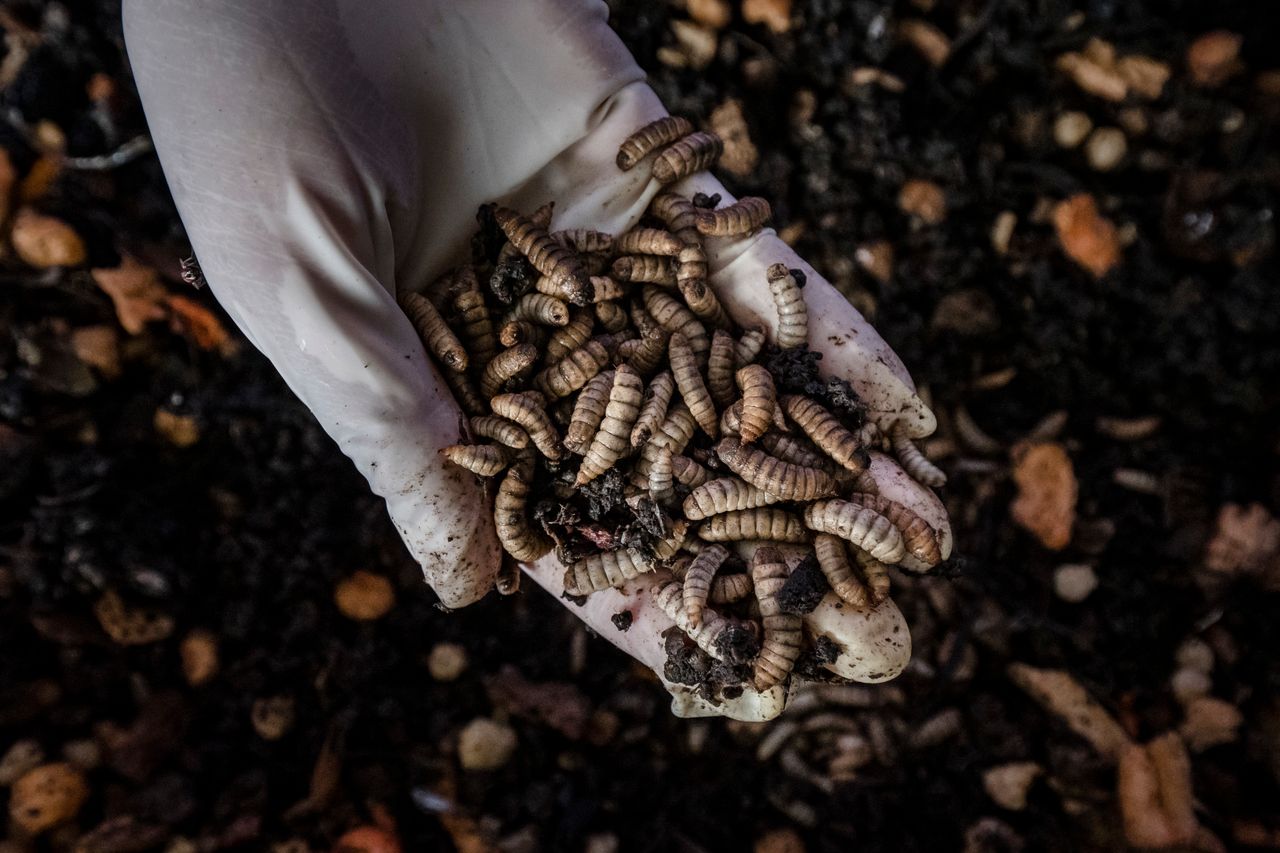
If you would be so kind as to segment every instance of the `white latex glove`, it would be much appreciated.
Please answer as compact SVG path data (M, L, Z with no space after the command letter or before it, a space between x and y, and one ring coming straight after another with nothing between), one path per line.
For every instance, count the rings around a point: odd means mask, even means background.
M445 606L462 607L488 592L501 559L487 500L471 474L441 461L438 450L459 440L462 416L395 300L397 291L426 289L447 267L465 259L478 205L495 200L526 211L554 199L554 228L586 226L619 233L635 223L656 191L647 162L624 174L613 163L619 142L664 111L631 56L607 24L607 7L595 0L175 0L124 0L128 51L158 154L204 274L221 303L387 503L397 529ZM812 346L825 352L824 371L849 379L882 424L905 417L914 436L928 435L936 426L900 361L855 309L769 230L745 241L709 241L714 287L738 323L777 322L763 271L776 261L806 271ZM906 664L910 643L898 609L887 602L870 616L834 608L831 597L807 623L847 649L835 669L866 681L893 676ZM635 589L594 594L578 614L600 634L660 673L664 659L660 635L671 623ZM910 504L938 528L947 553L951 535L940 502L881 457L873 468L884 492ZM752 720L775 715L782 707L781 689L714 708L674 687L676 713L723 713ZM528 569L537 582L559 596L563 569L552 558ZM709 175L697 175L675 189L731 195ZM622 608L634 611L634 627L621 634L608 619Z

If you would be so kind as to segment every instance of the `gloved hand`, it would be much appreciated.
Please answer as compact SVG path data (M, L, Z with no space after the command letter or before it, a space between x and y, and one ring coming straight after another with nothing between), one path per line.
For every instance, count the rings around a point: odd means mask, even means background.
M553 228L590 227L617 233L634 225L657 190L646 164L624 173L614 163L618 145L630 133L665 112L629 53L607 25L607 7L598 0L389 0L373 4L351 0L125 0L124 19L128 51L156 148L203 271L219 301L383 498L401 535L444 605L460 608L489 591L500 560L488 503L472 474L443 462L437 451L460 440L461 414L396 301L397 291L426 289L447 268L465 259L478 205L494 200L527 211L554 199ZM928 435L936 426L898 358L840 294L768 230L744 241L708 240L713 287L737 323L777 325L763 271L775 261L805 270L813 347L824 351L823 370L850 380L882 427L903 418L911 436ZM810 629L830 635L846 651L833 667L845 676L874 681L897 674L910 656L907 630L891 601L866 614L838 608L829 600L807 619ZM627 588L594 594L578 613L594 630L660 673L665 660L660 633L672 625L642 593ZM879 455L871 468L884 493L914 508L938 529L945 556L951 535L940 502ZM782 709L781 687L714 707L671 684L676 712L766 719ZM535 581L559 597L564 569L550 557L527 569ZM734 200L713 177L701 173L674 187L687 195L699 191ZM633 627L621 634L609 618L624 608L634 613Z

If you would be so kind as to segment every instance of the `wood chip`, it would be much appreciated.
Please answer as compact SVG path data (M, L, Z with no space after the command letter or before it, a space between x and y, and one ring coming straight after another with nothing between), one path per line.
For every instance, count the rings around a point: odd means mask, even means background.
M1131 744L1130 738L1116 720L1104 708L1091 698L1086 690L1070 673L1060 670L1040 669L1021 663L1012 663L1007 671L1012 681L1031 696L1037 703L1066 723L1071 730L1087 740L1103 756L1112 760L1118 759L1122 750Z
M1009 508L1015 522L1033 534L1047 549L1060 550L1069 543L1075 519L1078 487L1072 464L1063 447L1055 442L1030 443L1022 442L1013 448L1013 478L1020 492Z

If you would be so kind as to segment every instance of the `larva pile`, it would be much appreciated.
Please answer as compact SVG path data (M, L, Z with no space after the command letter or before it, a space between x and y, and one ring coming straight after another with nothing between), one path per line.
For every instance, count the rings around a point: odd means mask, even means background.
M925 571L941 560L936 532L909 508L880 496L868 472L868 444L882 439L847 382L818 379L816 354L809 350L803 273L775 263L759 286L770 291L780 319L775 343L768 346L763 329L735 329L709 284L704 237L742 237L760 230L771 215L765 200L750 197L716 210L719 199L660 192L637 227L618 235L583 229L551 231L552 205L527 214L491 204L480 209L471 265L449 273L432 300L412 294L401 302L469 418L470 441L443 450L446 460L490 481L498 537L513 559L527 563L553 552L565 567L566 596L587 596L645 576L655 601L679 628L667 637L669 680L697 686L712 701L751 685L762 691L793 676L821 680L834 654L829 641L806 639L801 620L829 590L853 608L874 608L889 596L888 564ZM675 117L643 127L620 146L618 167L632 169L651 156L653 178L665 185L711 166L723 148L719 139ZM910 474L928 485L941 485L941 475L899 429L888 437ZM519 572L503 571L500 592L512 592Z

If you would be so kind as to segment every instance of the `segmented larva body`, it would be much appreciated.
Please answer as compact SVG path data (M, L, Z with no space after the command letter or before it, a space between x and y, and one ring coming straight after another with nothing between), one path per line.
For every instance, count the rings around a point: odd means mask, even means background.
M669 346L669 355L672 373L681 396L688 406L700 428L713 439L718 436L718 420L714 404L700 373L696 357L688 340L683 334L677 332L671 335Z
M641 488L647 488L648 473L659 451L665 448L676 454L681 452L691 439L696 429L696 422L684 401L676 401L669 408L667 418L644 446L633 470L633 482Z
M533 224L544 229L549 229L554 209L554 202L546 202L532 212L528 218ZM511 262L522 253L508 239L502 245L496 259L496 266Z
M470 431L477 436L494 440L507 447L515 449L522 449L528 447L530 442L527 434L518 424L501 417L489 415L469 418Z
M782 408L790 420L802 429L819 449L844 468L855 474L865 471L871 460L856 435L846 428L826 409L811 399L798 395L784 395L781 401Z
M718 159L723 151L723 141L716 135L704 132L696 132L687 135L667 147L660 152L653 165L652 177L662 184L669 184L710 168Z
M531 456L526 455L517 459L508 471L499 486L495 498L494 518L497 535L502 547L515 559L524 562L531 562L543 556L553 548L553 542L540 530L530 523L526 510L533 477L534 461Z
M837 536L868 552L871 556L886 563L897 563L905 556L906 550L901 534L888 519L873 510L856 503L838 499L829 499L812 503L804 508L804 523L812 530Z
M818 469L785 462L756 448L742 446L737 438L727 437L720 440L716 448L718 457L730 470L749 483L783 500L809 501L834 494L835 482L827 472Z
M831 461L804 439L770 430L760 440L760 448L784 461L799 465L826 470L831 473Z
M624 281L653 283L671 287L676 286L675 268L669 258L652 255L631 255L617 258L611 266L612 276Z
M742 401L738 400L723 411L720 421L720 429L723 434L727 436L738 436L741 428L742 405Z
M457 372L466 371L468 364L468 355L461 342L450 328L434 305L426 297L416 293L404 293L398 301L424 345L444 367Z
M699 520L720 514L738 510L759 508L778 502L779 499L735 477L725 477L705 481L693 489L683 502L683 514L690 520Z
M669 536L654 543L653 548L654 558L661 563L666 564L675 557L680 550L686 543L689 530L689 523L682 519L677 519L671 523L671 532Z
M443 448L440 453L451 462L480 476L488 477L495 475L507 467L509 460L508 453L501 447L494 445L467 445L459 444Z
M548 326L564 326L568 324L570 317L569 305L560 299L543 293L533 292L521 296L503 318L504 324L513 321L526 321Z
M679 139L693 132L693 126L687 119L677 116L665 116L647 124L627 137L620 146L616 159L617 168L627 172L650 153Z
M564 246L580 253L611 253L614 249L615 241L612 234L592 229L579 228L556 231L549 234L552 239Z
M644 305L643 299L638 296L633 296L629 306L629 312L632 323L641 337L649 336L662 329Z
M881 603L888 598L891 587L891 579L886 565L861 549L855 549L855 559L865 579L866 584L870 591L871 602L876 605Z
M688 308L656 287L646 286L643 290L643 297L646 308L660 327L671 333L681 333L686 337L700 363L705 359L709 352L710 339L706 328Z
M454 295L453 305L461 335L465 342L465 348L470 354L471 367L477 372L482 371L496 353L498 348L497 337L489 311L482 294L476 290L464 290Z
M751 444L767 431L774 419L777 405L776 392L771 374L763 366L752 364L738 370L735 378L742 395L743 404L739 434L743 444Z
M504 560L500 566L495 577L495 589L499 595L506 596L514 595L519 592L522 573L518 565L512 561Z
M814 539L814 548L819 566L828 583L839 598L852 606L860 608L866 607L870 601L869 592L856 575L850 562L845 541L839 537L826 533L818 533Z
M695 460L682 455L675 455L672 460L673 478L680 484L690 488L696 488L710 481L711 477L710 471Z
M784 560L775 548L765 546L756 549L751 561L751 575L762 619L763 635L760 651L753 665L753 680L756 691L765 691L786 679L792 670L801 650L801 616L782 612L777 600L777 595L785 584L789 574Z
M508 208L499 207L494 210L494 219L508 239L527 258L537 271L557 281L575 304L586 304L590 297L590 284L580 261L573 252L551 239L545 228L539 226L526 217Z
M720 575L713 580L708 600L714 604L732 603L744 599L752 594L754 588L749 574Z
M685 613L690 625L697 627L702 624L702 615L710 594L713 579L718 569L730 556L729 552L724 546L716 544L707 548L697 555L687 568L683 581L682 600Z
M675 388L674 379L670 371L663 371L651 381L646 389L641 411L631 432L630 443L633 448L638 448L645 444L665 419Z
M539 356L538 348L531 344L520 344L504 350L496 355L485 368L480 380L480 394L485 397L491 397L500 392L507 382L531 371Z
M617 253L625 255L647 255L674 256L678 254L683 246L683 242L670 232L662 229L640 227L632 230L620 236L617 240L615 246Z
M586 383L576 400L564 440L565 447L575 453L584 454L604 417L616 371L610 370L598 374Z
M652 499L661 506L666 506L673 502L675 497L672 463L673 455L669 449L663 448L658 451L648 473L648 483L649 493Z
M731 324L729 318L714 291L707 282L708 265L703 247L697 243L686 245L679 254L675 271L677 287L689 308L699 319L715 328L728 328Z
M696 234L697 209L689 199L677 193L665 192L657 195L650 204L650 212L665 224L670 232L678 234L687 230L691 230Z
M594 313L602 328L611 333L618 333L629 327L629 320L626 310L614 302L607 301L597 303L594 307Z
M594 318L590 312L584 310L576 312L568 324L553 331L546 347L546 358L548 363L553 363L562 359L570 352L583 346L590 337L594 322Z
M871 509L887 518L901 534L907 553L922 563L928 568L935 566L941 561L941 551L935 531L922 517L904 505L880 495L868 494L859 494L849 497L850 502L857 503Z
M849 484L848 490L855 499L860 494L865 494L876 495L880 494L880 489L869 469L853 477Z
M539 392L523 392L499 395L492 398L491 407L495 414L513 421L524 429L540 453L553 462L563 458L563 448L559 435L546 410L546 401Z
M564 285L563 280L544 275L540 275L535 281L534 290L538 293L567 302L573 302L573 295ZM584 301L590 301L589 297Z
M735 396L735 370L736 364L735 341L729 333L722 329L716 329L712 337L707 366L707 387L717 407L723 411L733 403Z
M589 277L593 287L593 302L598 303L617 300L625 297L629 289L626 285L611 277L602 275Z
M765 199L757 197L745 197L719 210L698 210L696 216L696 226L698 231L704 235L721 237L734 237L748 235L762 228L771 218L771 207Z
M683 603L683 585L677 581L669 579L661 582L652 589L653 600L663 613L702 650L714 659L724 661L723 645L718 642L723 632L733 626L733 622L711 609L704 607L700 625L694 626L689 622Z
M469 415L482 415L487 413L489 407L471 382L467 374L446 370L440 373L462 411Z
M627 359L627 363L642 376L647 376L653 373L662 363L666 355L670 337L670 333L660 328L641 338L641 343Z
M630 432L638 416L643 399L644 383L639 374L627 365L621 365L616 370L604 417L578 471L575 486L580 487L604 473L628 450Z
M771 507L737 510L710 517L698 530L699 537L706 541L716 542L758 540L767 540L794 543L808 542L809 534L799 519L787 511Z
M532 344L537 347L546 337L546 327L523 320L515 320L504 323L499 332L499 341L505 347L512 347L523 343Z
M754 362L759 355L766 340L766 334L763 328L754 327L745 331L737 343L735 348L737 365L741 367Z
M904 470L914 479L926 486L937 488L945 485L947 478L945 473L924 456L907 433L905 423L900 420L894 422L890 434L893 450Z
M609 352L603 343L596 339L591 339L582 347L571 352L562 359L539 373L534 380L534 387L552 400L567 396L578 390L588 381L609 365L610 359Z
M575 562L567 568L564 577L565 594L579 596L611 588L619 588L627 582L653 569L653 565L644 561L630 549L625 548L592 555Z
M767 269L768 284L779 316L779 324L776 338L778 347L782 349L798 348L806 345L808 340L808 313L803 294L795 278L785 264L775 263Z

